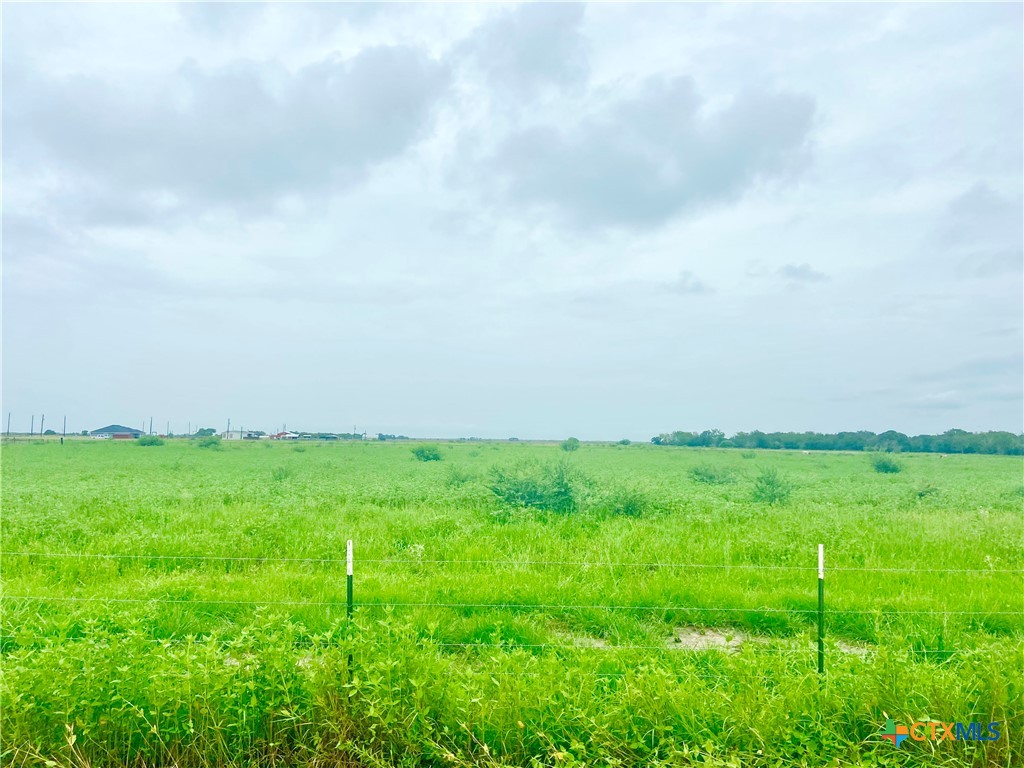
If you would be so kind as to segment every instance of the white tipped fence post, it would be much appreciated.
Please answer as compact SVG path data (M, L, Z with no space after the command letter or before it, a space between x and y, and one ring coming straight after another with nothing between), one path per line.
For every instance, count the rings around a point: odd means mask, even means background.
M346 558L347 568L346 575L347 589L346 612L347 619L349 623L349 635L351 638L351 623L353 611L353 541L348 539L347 544ZM347 658L347 668L351 673L353 659L351 650Z
M819 543L818 548L818 636L817 641L818 645L817 664L819 674L824 674L824 545Z
M347 540L347 618L351 619L353 611L353 544L352 540Z

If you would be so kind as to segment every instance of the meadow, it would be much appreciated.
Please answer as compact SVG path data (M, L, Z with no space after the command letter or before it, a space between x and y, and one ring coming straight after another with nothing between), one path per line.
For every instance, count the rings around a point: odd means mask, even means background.
M133 441L19 441L2 445L0 755L3 765L311 765L1024 766L1024 461L1021 457L902 454L885 470L874 455L587 444L567 453L556 444L477 442L436 443L439 460L419 460L410 441L199 444L191 439L144 447ZM898 748L879 736L888 719L905 725L918 721L1001 723L995 741L908 741ZM826 551L826 672L816 672L817 544ZM354 542L354 613L346 615L346 541Z

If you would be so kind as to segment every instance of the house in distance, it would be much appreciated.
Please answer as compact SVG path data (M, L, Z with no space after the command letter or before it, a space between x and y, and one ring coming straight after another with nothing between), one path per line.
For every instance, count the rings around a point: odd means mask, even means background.
M132 428L121 425L114 424L90 432L89 436L95 439L138 439L142 434L142 430Z

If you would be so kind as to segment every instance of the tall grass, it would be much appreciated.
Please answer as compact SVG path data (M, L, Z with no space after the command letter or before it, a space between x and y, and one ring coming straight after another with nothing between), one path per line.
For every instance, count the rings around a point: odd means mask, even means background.
M329 444L296 455L288 445L223 444L218 451L198 451L187 441L168 440L161 451L135 451L127 444L66 441L65 445L3 445L3 551L75 555L4 555L0 696L4 764L349 765L547 765L594 764L823 765L1013 765L1021 762L1024 621L1019 601L1023 555L1019 458L905 456L906 472L882 477L860 456L771 453L771 466L793 489L785 504L754 501L758 469L734 452L589 445L566 460L559 446L444 444L445 462L416 462L401 444ZM1008 724L1000 742L896 751L875 736L888 717L907 720L925 715L946 721L987 718ZM828 675L814 674L815 548L826 543ZM734 652L694 651L674 641L681 629L740 637ZM345 540L356 540L356 620L345 622ZM726 484L693 482L707 468L735 478ZM132 555L118 559L78 557L79 553Z

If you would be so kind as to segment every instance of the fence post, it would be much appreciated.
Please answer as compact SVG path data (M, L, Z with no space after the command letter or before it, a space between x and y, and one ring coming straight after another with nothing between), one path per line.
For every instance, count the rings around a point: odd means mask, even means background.
M818 548L818 633L817 642L818 646L817 661L817 666L819 675L824 674L824 545L819 543Z
M352 636L351 627L351 623L353 611L353 544L352 540L347 540L346 557L347 564L346 577L347 596L346 605L346 615L349 625L349 635L350 641ZM352 663L352 654L350 650L347 660L347 668L351 673Z
M353 611L353 544L352 540L347 540L347 569L346 573L347 577L347 618L351 619Z

